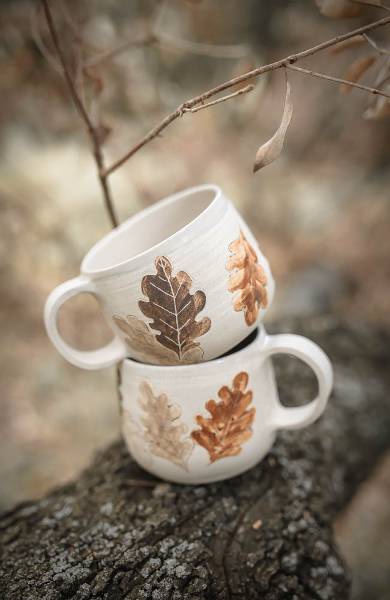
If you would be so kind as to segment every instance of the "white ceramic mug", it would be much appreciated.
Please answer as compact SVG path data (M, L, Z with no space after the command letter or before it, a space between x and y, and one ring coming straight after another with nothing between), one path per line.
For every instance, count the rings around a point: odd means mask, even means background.
M325 353L313 342L301 336L287 334L268 336L263 327L252 334L244 348L219 359L202 364L167 367L142 364L128 359L122 363L122 431L131 455L144 469L165 480L188 484L208 483L235 476L251 468L263 458L272 446L277 430L303 428L314 422L325 409L332 386L333 376L331 364ZM298 407L286 408L279 401L271 357L275 354L288 354L298 357L312 368L318 380L318 396L309 403Z
M128 356L147 363L164 365L200 362L212 359L223 354L246 337L262 319L273 297L274 283L268 264L249 229L231 203L216 185L202 185L173 195L142 211L108 234L89 251L81 264L81 275L60 285L50 294L45 307L45 323L49 337L58 350L68 361L81 368L96 369L112 365ZM63 340L57 328L57 313L62 304L73 296L86 292L95 295L109 324L116 335L111 344L94 351L81 351L72 347Z

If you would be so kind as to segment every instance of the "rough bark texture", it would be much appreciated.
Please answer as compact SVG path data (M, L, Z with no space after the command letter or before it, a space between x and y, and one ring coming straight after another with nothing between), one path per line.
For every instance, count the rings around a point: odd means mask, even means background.
M345 600L348 596L349 584L345 566L333 544L331 523L338 510L345 505L389 442L390 414L386 389L388 373L389 335L357 324L344 324L328 318L278 323L277 330L300 332L316 340L330 355L336 371L335 391L326 414L317 424L301 432L281 433L272 451L260 465L244 475L229 481L205 486L188 487L165 484L148 477L130 459L122 443L116 443L98 456L95 462L76 482L56 491L41 501L20 506L0 518L0 541L2 548L0 575L0 597L6 600L117 599L291 599ZM284 396L294 403L313 394L313 380L306 369L297 369L292 360L282 360L277 369ZM134 485L135 478L148 482Z

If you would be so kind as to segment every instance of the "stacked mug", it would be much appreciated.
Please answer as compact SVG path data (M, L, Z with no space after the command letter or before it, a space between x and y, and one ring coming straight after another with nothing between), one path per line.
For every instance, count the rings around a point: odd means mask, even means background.
M254 466L269 451L278 430L305 427L318 418L325 408L332 386L332 370L328 358L318 346L306 338L288 334L269 336L261 324L274 295L274 282L269 266L248 226L220 188L214 185L202 185L173 195L142 211L108 234L89 251L81 264L81 275L57 287L48 298L45 309L45 323L49 337L59 352L72 364L85 369L98 369L121 363L122 431L131 455L146 470L168 481L193 484L215 481L234 476ZM104 316L114 333L114 339L105 347L92 351L79 351L64 342L57 328L57 313L62 304L72 297L85 292L93 294L99 302ZM318 396L308 404L288 409L279 402L271 356L280 353L296 356L312 368L318 381Z

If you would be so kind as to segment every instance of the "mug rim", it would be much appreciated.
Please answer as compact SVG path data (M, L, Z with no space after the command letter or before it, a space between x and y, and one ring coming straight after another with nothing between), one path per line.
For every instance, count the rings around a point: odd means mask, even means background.
M148 254L163 254L160 249L165 245L171 242L185 233L191 228L195 228L194 234L204 228L203 221L214 217L216 222L227 208L229 202L224 195L222 190L217 184L207 183L181 190L162 199L150 206L136 213L107 234L96 243L91 248L84 257L81 264L81 273L94 279L121 271L128 267L137 268ZM94 269L89 269L88 264L101 249L110 244L112 240L124 231L133 227L148 216L165 208L175 202L182 201L189 195L204 191L210 191L214 192L214 197L208 205L190 221L162 240L129 258L106 267Z
M234 362L238 357L250 352L256 346L264 347L267 334L263 324L259 323L257 327L257 335L252 341L239 350L230 354L206 361L201 361L197 363L168 365L154 364L140 362L128 357L123 360L121 370L129 369L133 369L139 373L144 372L157 375L166 375L169 373L176 376L181 376L186 375L190 376L203 375L209 370L222 365L228 365ZM252 334L249 332L248 337Z

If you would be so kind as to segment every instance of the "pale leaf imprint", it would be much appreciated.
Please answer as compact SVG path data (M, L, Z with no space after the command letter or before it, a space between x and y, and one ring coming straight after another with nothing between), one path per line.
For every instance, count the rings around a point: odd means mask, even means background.
M135 421L129 410L124 409L122 415L122 433L131 454L135 458L140 460L145 466L149 466L152 462L152 457L147 450L145 441L142 430Z
M158 343L155 337L146 323L134 316L130 315L125 318L118 316L114 316L113 319L118 328L125 334L125 341L131 351L135 352L137 356L142 362L166 365L172 365L180 363L195 363L201 361L203 357L203 352L200 346L189 349L180 361L175 352Z
M245 320L247 325L251 326L256 322L260 308L266 308L268 303L267 288L266 290L267 280L264 270L258 263L258 258L254 249L249 243L242 232L240 231L239 239L235 240L229 245L229 249L232 254L227 262L226 267L227 271L232 271L229 280L228 290L233 293L238 292L234 299L233 306L236 311L244 311Z
M196 421L200 428L191 433L191 437L208 451L211 463L222 458L238 455L241 451L241 447L252 435L252 426L255 414L255 407L247 409L253 398L253 393L249 390L245 391L249 380L247 372L240 372L234 377L231 390L228 386L221 387L218 393L221 402L210 400L205 405L207 410L211 414L211 418L206 418L200 415L196 416Z
M159 332L156 339L160 344L176 353L180 361L190 352L199 347L199 342L195 339L205 334L210 329L211 323L210 319L206 317L199 321L195 321L198 313L202 311L206 303L206 297L203 291L198 290L194 294L190 294L192 280L188 273L181 271L174 275L172 265L167 257L160 256L155 259L156 274L144 276L142 282L142 291L149 301L139 301L140 310L148 318L152 319L150 328Z
M181 411L179 406L170 402L165 392L156 396L148 382L142 382L139 387L139 403L145 414L141 419L144 429L144 438L149 447L150 452L154 455L165 459L186 470L188 469L187 464L190 455L193 449L193 443L186 434L188 433L188 428L184 423L180 421Z

